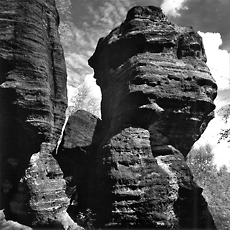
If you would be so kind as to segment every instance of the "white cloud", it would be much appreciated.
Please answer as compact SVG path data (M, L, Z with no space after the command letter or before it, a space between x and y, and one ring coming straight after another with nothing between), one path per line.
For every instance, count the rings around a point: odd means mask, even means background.
M218 33L213 33L207 32L209 33L197 32L202 36L205 50L207 57L207 64L213 76L217 83L219 91L220 90L229 89L230 87L230 76L229 72L230 66L229 68L230 63L229 59L229 55L227 51L219 49L219 48L222 43L221 35Z
M175 17L181 16L180 15L178 11L182 9L189 9L183 4L188 0L164 0L162 4L161 5L162 10L165 15L169 15Z
M65 60L66 60L67 67L78 69L80 68L85 69L87 67L88 67L87 61L87 57L83 54L71 53L69 54L68 54Z
M215 146L212 151L214 154L214 161L217 166L217 168L219 168L223 165L225 165L229 167L230 165L230 153L229 142L228 144L225 140L225 142L222 142L222 143Z
M216 81L218 86L218 90L225 91L230 88L229 81L230 81L229 68L229 55L227 51L219 48L222 43L221 37L219 33L213 33L207 32L209 33L198 32L203 39L203 42L207 58L207 64L213 76ZM206 145L207 144L211 145L214 156L214 162L218 168L224 164L228 166L230 165L230 148L229 144L226 139L219 142L220 134L221 130L224 129L230 128L230 121L226 123L216 114L214 119L210 121L205 131L200 138L194 145L195 148ZM221 98L215 100L216 107L219 108L225 105Z
M128 10L131 6L130 2L126 0L117 0L115 1L111 0L106 2L97 9L96 10L89 6L90 10L90 11L94 17L93 23L95 26L103 28L105 34L109 32L121 23L125 18Z
M93 76L93 74L87 74L85 78L85 82L88 87L90 88L90 93L89 93L92 98L99 99L100 101L101 97L101 92L100 87L96 84L96 80Z
M68 104L69 106L73 106L74 105L72 100L75 95L77 94L78 90L77 88L70 85L67 87L68 97Z
M220 133L222 129L225 129L230 128L230 120L226 123L221 117L216 114L214 119L210 121L205 131L197 142L195 142L194 146L195 148L199 148L201 146L208 144L212 147L212 151L214 155L214 162L217 166L218 168L222 166L223 165L230 166L230 148L229 143L227 140L223 140L219 141L220 139Z
M208 126L205 131L200 138L194 145L194 147L197 147L206 145L207 143L214 146L217 145L219 137L218 134L220 131L223 124L223 122L221 122L217 117L215 118L209 122Z

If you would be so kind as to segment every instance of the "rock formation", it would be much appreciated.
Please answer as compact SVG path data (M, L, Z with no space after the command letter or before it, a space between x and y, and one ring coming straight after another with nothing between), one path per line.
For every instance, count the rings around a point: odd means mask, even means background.
M62 142L59 147L56 157L63 172L67 187L66 191L67 195L71 198L69 209L69 213L73 215L73 219L80 210L83 214L88 207L89 200L88 193L90 182L89 180L91 172L94 166L94 161L93 161L97 144L100 142L102 130L101 127L101 120L95 116L88 112L83 110L79 110L69 117L63 135Z
M90 189L90 203L97 216L97 223L99 227L123 228L127 227L134 228L189 229L216 229L202 194L202 189L193 182L193 178L185 160L186 156L193 144L200 136L213 116L214 105L213 101L216 97L217 87L206 64L206 57L201 37L190 27L185 28L177 26L168 21L159 8L151 7L134 7L128 12L126 20L106 37L100 39L95 52L89 61L90 66L94 68L96 80L102 91L102 123L106 131L95 156L95 169L91 176L94 190Z
M11 230L31 230L33 229L27 226L23 225L22 225L17 222L9 220L8 221L5 219L5 215L3 211L1 209L0 211L0 229L3 230L8 230L6 229Z
M54 0L27 0L19 1L13 0L9 1L1 0L0 5L0 120L0 132L1 204L0 209L5 208L6 218L15 220L21 223L32 226L57 224L65 226L65 230L70 226L77 228L76 224L71 220L66 211L70 201L65 192L65 182L62 171L52 154L60 136L65 119L65 112L67 105L66 70L63 52L60 42L58 32L59 19Z
M135 7L129 11L126 20L106 37L100 39L94 55L90 58L89 63L94 69L97 82L102 91L102 121L86 111L78 111L68 119L60 145L58 145L65 120L65 111L67 106L66 85L66 72L63 53L58 36L58 16L54 0L36 0L10 1L0 0L0 138L1 198L0 215L0 224L1 228L32 229L23 225L36 226L61 226L65 229L80 229L67 212L76 217L77 213L89 209L96 214L96 226L110 228L210 229L216 229L202 194L202 189L195 184L191 173L185 161L186 156L193 144L200 136L213 116L214 103L217 87L205 63L206 59L201 37L191 28L183 28L170 23L158 7Z

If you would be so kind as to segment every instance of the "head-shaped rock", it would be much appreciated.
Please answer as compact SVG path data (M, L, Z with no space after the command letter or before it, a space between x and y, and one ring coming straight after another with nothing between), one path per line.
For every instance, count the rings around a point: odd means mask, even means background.
M102 117L108 128L119 129L130 126L147 128L151 133L151 146L172 145L186 155L195 141L200 137L209 122L213 117L213 111L215 107L213 100L216 98L217 86L206 64L206 57L201 37L190 27L180 27L169 22L160 9L152 6L147 7L134 7L128 12L126 20L119 27L115 29L107 36L99 40L98 45L94 54L89 61L90 66L94 68L97 84L101 87L102 93Z

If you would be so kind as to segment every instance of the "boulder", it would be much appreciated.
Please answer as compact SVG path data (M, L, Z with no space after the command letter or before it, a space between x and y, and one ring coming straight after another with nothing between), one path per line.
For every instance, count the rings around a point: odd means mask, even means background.
M78 110L68 118L64 131L62 138L62 141L58 149L57 153L56 158L64 174L64 178L67 186L66 191L67 194L71 200L68 210L72 217L76 218L77 213L82 212L84 214L89 206L89 188L92 183L89 179L92 172L92 168L94 168L94 161L95 157L96 149L101 138L102 133L101 120L94 115L86 111L82 110Z
M62 142L59 148L59 150L67 151L68 150L70 151L76 148L80 148L85 149L90 146L94 145L99 142L99 131L101 134L101 120L97 117L89 112L82 110L78 110L68 118L64 131L62 139ZM94 133L97 132L98 134Z
M180 27L168 21L168 20L159 8L152 6L147 7L134 7L129 11L125 20L120 26L111 31L109 35L99 40L95 53L89 60L89 64L94 70L96 80L102 91L102 125L106 132L97 152L93 171L91 175L92 187L90 196L92 208L97 215L97 227L120 228L150 228L173 229L216 229L205 200L202 195L202 189L195 184L193 177L186 163L185 159L194 142L199 138L212 118L215 106L213 102L217 93L217 86L206 64L206 57L201 36L190 27Z

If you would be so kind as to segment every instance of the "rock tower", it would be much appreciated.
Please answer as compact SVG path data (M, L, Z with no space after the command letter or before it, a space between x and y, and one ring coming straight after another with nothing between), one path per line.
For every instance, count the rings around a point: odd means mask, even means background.
M160 9L153 6L147 7L134 7L128 13L124 22L105 37L100 39L95 52L89 60L90 66L94 69L97 82L102 92L102 122L106 130L104 138L100 144L95 159L95 172L93 176L95 190L91 195L95 194L91 204L96 211L99 225L114 228L126 227L139 228L186 229L216 229L202 194L202 189L195 184L191 173L185 161L186 156L194 143L200 136L213 116L214 105L213 101L216 96L217 86L206 64L206 58L201 36L190 27L180 27L168 21Z
M52 155L61 133L65 118L65 111L67 106L66 67L62 48L60 42L58 31L59 19L54 0L26 0L20 1L12 0L8 1L0 0L0 7L0 129L1 205L0 209L4 208L6 217L32 226L59 224L64 226L75 225L66 212L69 202L65 192L65 181L59 165Z

